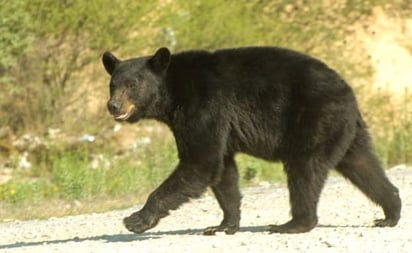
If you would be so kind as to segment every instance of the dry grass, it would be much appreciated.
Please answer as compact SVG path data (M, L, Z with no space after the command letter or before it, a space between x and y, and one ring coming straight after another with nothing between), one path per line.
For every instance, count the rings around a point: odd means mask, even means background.
M94 197L93 199L71 200L54 199L41 201L36 203L31 203L31 202L15 204L9 203L0 203L0 222L6 222L16 220L41 219L46 219L52 217L59 217L84 213L97 213L112 210L126 208L134 205L143 203L145 199L144 194L129 194L124 196L114 198L113 196L106 196Z

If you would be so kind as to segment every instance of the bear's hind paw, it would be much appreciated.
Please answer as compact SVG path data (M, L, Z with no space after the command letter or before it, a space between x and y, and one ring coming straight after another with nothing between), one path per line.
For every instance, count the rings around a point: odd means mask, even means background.
M391 219L376 219L374 222L374 226L377 227L393 227L397 225L398 221L399 220Z
M233 235L234 234L239 230L239 226L235 225L229 225L225 226L223 225L219 225L221 226L216 226L208 227L203 231L203 235L215 235L217 231L218 232L224 232L229 235Z

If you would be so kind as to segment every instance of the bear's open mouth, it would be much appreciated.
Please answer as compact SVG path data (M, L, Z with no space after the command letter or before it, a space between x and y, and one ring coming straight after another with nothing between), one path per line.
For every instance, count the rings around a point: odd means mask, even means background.
M123 113L115 115L114 114L114 119L117 120L127 120L136 110L136 108L134 104L131 104L127 109L127 111Z

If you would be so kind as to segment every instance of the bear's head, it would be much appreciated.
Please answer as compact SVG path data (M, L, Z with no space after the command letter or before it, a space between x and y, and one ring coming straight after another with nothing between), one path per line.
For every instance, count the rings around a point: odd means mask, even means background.
M103 64L107 72L111 75L110 86L110 98L107 104L109 112L112 114L115 120L122 121L135 122L144 117L156 117L159 112L158 106L162 99L161 95L164 81L171 57L170 51L166 48L159 48L153 56L135 58L121 61L110 52L105 52L102 58Z

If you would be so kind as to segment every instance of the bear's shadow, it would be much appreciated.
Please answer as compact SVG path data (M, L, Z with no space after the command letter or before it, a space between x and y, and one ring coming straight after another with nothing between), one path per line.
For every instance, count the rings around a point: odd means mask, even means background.
M47 240L31 242L25 242L23 241L4 245L0 245L0 249L7 249L27 247L42 245L47 245L65 243L72 242L95 241L104 241L104 243L128 242L137 241L142 241L150 239L159 239L165 236L182 235L190 235L203 236L203 229L184 229L182 230L163 231L153 232L148 232L141 234L121 234L103 235L83 238L77 237L67 239L53 240ZM246 226L240 228L240 232L262 233L267 231L267 226ZM326 228L349 227L364 227L366 226L351 225L345 226L323 225L318 225L317 228Z
M201 236L204 229L183 229L181 230L162 231L152 232L148 232L141 234L120 234L104 235L89 237L82 237L84 238L77 237L65 239L53 240L44 240L40 241L26 242L22 241L10 244L0 245L0 249L7 249L29 247L41 245L48 245L64 243L73 242L94 241L104 241L104 243L128 242L137 241L141 241L151 239L159 239L165 236L182 235L196 235ZM242 227L239 232L263 232L266 230L266 226L252 226L248 227Z

